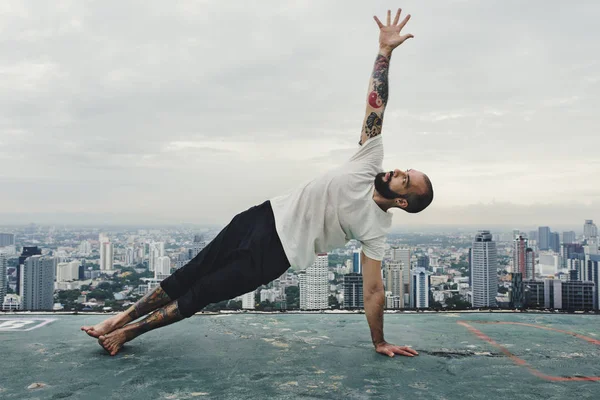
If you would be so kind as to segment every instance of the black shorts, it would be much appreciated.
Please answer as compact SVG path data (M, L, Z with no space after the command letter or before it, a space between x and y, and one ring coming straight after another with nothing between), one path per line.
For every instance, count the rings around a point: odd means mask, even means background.
M233 298L252 291L282 275L290 266L275 227L275 221L270 202L266 201L262 204L251 208L235 216L229 224L191 261L161 282L161 287L171 299L178 301L178 307L183 317L189 317L209 304Z

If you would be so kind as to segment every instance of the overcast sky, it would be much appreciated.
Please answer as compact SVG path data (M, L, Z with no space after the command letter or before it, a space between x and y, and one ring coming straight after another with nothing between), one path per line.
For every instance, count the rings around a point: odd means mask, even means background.
M413 217L396 211L393 225L448 224L582 225L584 218L600 219L600 64L599 39L600 1L527 1L267 1L118 1L0 1L0 224L20 222L226 223L238 212L296 186L345 161L356 150L364 114L367 85L377 51L378 29L371 16L400 7L413 15L405 31L416 36L394 51L390 68L390 97L384 120L385 169L412 168L429 173L437 195L430 209Z

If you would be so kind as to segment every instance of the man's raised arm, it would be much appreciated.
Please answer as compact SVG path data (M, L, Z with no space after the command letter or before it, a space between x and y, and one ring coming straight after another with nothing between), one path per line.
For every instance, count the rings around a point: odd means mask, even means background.
M403 21L399 23L401 12L399 8L393 22L391 22L391 11L388 9L386 25L382 24L380 20L375 15L374 18L380 29L379 44L379 50L369 84L366 112L359 144L363 144L370 138L377 136L381 133L384 111L387 104L388 96L388 70L392 51L406 40L413 37L413 34L400 35L400 33L410 18L410 14L405 17Z

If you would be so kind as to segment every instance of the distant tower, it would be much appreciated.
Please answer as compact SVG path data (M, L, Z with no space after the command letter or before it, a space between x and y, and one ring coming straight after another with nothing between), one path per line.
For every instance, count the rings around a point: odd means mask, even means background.
M392 247L392 260L401 262L403 266L403 279L404 291L403 290L404 299L403 300L405 305L410 303L410 297L411 289L410 291L411 278L410 273L411 259L411 255L410 248L406 247Z
M576 233L573 231L565 231L567 232L563 232L563 244L571 244L576 243Z
M56 263L56 259L48 256L35 255L27 258L21 270L21 291L21 308L24 310L52 310L53 305L54 283Z
M193 240L192 246L189 250L189 258L190 260L197 256L207 245L207 243L203 238L203 236L199 235L195 235L194 238L194 242Z
M513 273L520 273L525 276L526 255L527 243L527 239L520 235L514 239L513 246Z
M413 292L411 295L412 302L411 305L412 308L429 308L430 278L430 274L423 268L418 268L411 272L412 281L411 286Z
M100 243L100 271L110 271L113 269L114 255L114 251L113 244L110 242L105 241L105 242Z
M525 265L525 275L526 279L530 280L534 280L535 278L536 271L535 270L535 253L532 248L527 248L526 250Z
M155 278L161 280L167 278L171 273L171 262L170 257L166 256L161 256L156 259L155 268Z
M155 271L156 269L157 259L164 256L164 242L154 242L149 244L149 248L148 271Z
M352 272L356 274L360 274L362 273L361 256L361 250L354 250L353 253L353 268Z
M552 232L551 231L550 236L549 248L556 253L560 253L560 235L556 232Z
M404 308L404 297L403 293L404 289L404 283L403 279L404 273L403 269L404 269L403 263L399 261L391 261L386 264L386 291L391 292L391 296L398 296L398 308ZM396 305L395 301L393 305Z
M539 250L548 250L550 247L550 228L546 226L542 227L538 227L538 244Z
M242 308L245 309L255 309L255 292L253 291L242 295Z
M0 253L0 309L4 299L4 298L6 294L7 284L6 280L7 272L7 256L4 254Z
M498 289L497 266L497 253L496 242L492 241L492 236L489 231L479 231L474 240L472 247L472 272L472 303L473 307L497 307L496 298Z
M15 245L14 238L14 234L10 233L0 233L0 247Z
M329 308L328 297L329 292L328 277L328 257L327 253L319 253L312 265L306 269L305 280L304 284L300 286L300 299L301 301L300 308L308 310L320 310ZM305 294L305 303L302 305L303 291Z
M18 262L17 269L16 294L21 295L20 289L21 287L21 271L26 259L31 256L37 255L41 255L41 250L36 246L32 246L30 247L23 247L22 253L20 257Z
M597 227L593 222L593 220L585 220L583 231L584 238L587 239L594 238L598 236L598 231Z
M344 275L343 289L344 291L344 309L364 309L363 284L363 278L361 274L351 273Z

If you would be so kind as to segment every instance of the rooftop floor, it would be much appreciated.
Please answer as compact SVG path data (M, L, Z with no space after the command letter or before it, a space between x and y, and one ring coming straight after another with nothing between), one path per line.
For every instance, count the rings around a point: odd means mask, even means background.
M0 315L0 362L3 372L0 376L0 398L5 399L290 399L366 399L371 398L416 399L564 399L576 395L583 399L600 399L600 315L500 314L484 313L476 314L440 313L436 314L385 314L386 341L401 345L410 345L421 354L416 358L388 357L374 353L365 316L354 314L233 314L197 316L170 326L150 332L127 344L117 356L111 357L92 339L79 330L80 325L97 323L106 316ZM28 389L33 383L41 383L41 387Z

